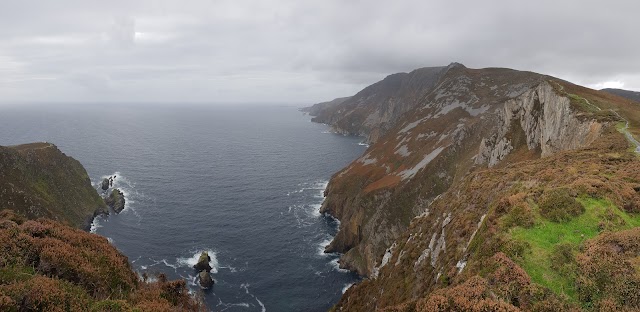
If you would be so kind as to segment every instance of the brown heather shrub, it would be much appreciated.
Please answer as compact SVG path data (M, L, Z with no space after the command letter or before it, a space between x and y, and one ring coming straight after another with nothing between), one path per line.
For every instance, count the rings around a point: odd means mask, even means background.
M584 251L576 256L578 267L576 282L576 287L581 301L604 307L618 306L622 309L640 310L640 273L637 269L637 264L632 263L640 254L640 227L612 233L604 233L589 241L586 245Z
M27 281L0 286L3 292L10 297L17 303L17 310L24 311L84 311L89 304L90 300L89 296L80 288L68 282L49 278L42 276L36 275Z
M492 292L487 281L479 276L470 277L465 283L459 285L437 290L427 297L417 301L415 310L419 312L446 311L452 311L487 312L494 311L499 312L521 311L518 308L510 304L495 297Z
M103 300L94 303L90 308L90 312L132 312L133 310L127 302L123 300Z
M131 269L127 258L110 245L105 238L63 225L53 221L44 219L24 221L18 218L10 212L2 211L0 215L9 219L0 219L0 288L0 311L134 311L204 311L201 302L190 296L184 280L168 281L165 277L154 283L141 282Z
M569 190L564 188L558 188L556 189L546 190L541 197L539 204L540 214L551 221L558 222L568 221L573 217L580 215L585 211L584 207L571 195Z
M492 259L493 264L496 268L487 278L495 293L498 297L511 303L516 306L519 306L521 297L523 296L527 286L531 283L531 279L525 271L508 257L503 253L499 252L494 255Z

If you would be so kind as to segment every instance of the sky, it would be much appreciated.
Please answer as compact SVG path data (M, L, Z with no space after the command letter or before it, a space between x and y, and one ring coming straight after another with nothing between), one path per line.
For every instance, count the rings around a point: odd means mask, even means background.
M308 104L353 94L390 74L428 66L442 66L457 61L470 68L505 67L548 74L593 88L614 87L640 91L640 48L639 23L640 1L541 0L531 1L507 0L482 1L324 0L284 0L278 1L256 0L181 0L111 0L107 1L75 0L36 1L32 0L0 0L0 103L44 102L203 103L263 103Z

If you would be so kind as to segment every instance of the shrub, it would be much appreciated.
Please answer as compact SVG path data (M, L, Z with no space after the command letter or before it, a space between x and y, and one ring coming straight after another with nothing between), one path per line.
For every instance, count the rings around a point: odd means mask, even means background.
M535 223L535 217L533 213L527 204L519 204L511 209L505 216L503 220L506 227L510 227L519 226L526 228L532 227Z
M573 217L580 215L585 211L584 207L572 196L567 189L559 188L557 189L547 190L543 194L539 204L540 214L544 217L555 222L562 222L570 220Z

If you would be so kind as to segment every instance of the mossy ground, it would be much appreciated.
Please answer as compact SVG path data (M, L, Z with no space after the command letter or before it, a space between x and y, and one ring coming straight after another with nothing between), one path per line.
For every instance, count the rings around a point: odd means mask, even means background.
M616 231L640 226L640 215L627 213L621 210L608 200L586 197L582 197L578 199L585 209L584 213L565 222L554 222L541 217L536 210L536 224L531 228L517 227L510 230L511 237L521 242L525 242L529 247L519 261L522 267L531 277L533 281L552 290L556 294L569 297L573 301L577 300L574 276L553 268L552 257L555 247L561 244L571 246L573 251L577 253L585 241L589 240L605 230Z

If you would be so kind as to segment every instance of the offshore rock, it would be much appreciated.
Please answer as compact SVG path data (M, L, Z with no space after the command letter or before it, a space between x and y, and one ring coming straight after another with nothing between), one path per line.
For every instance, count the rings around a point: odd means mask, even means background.
M110 180L106 178L104 179L103 180L101 184L101 189L106 191L107 190L109 189L110 185Z
M204 288L209 288L213 286L214 284L214 280L213 280L209 271L205 270L199 273L199 279L200 285Z
M110 207L117 213L119 213L124 209L125 205L125 198L123 193L118 189L113 189L113 190L109 196L105 199L105 203Z
M208 252L204 251L200 256L197 263L194 265L194 269L195 269L200 272L203 271L209 272L212 268L209 263L211 260L210 255L209 257Z

